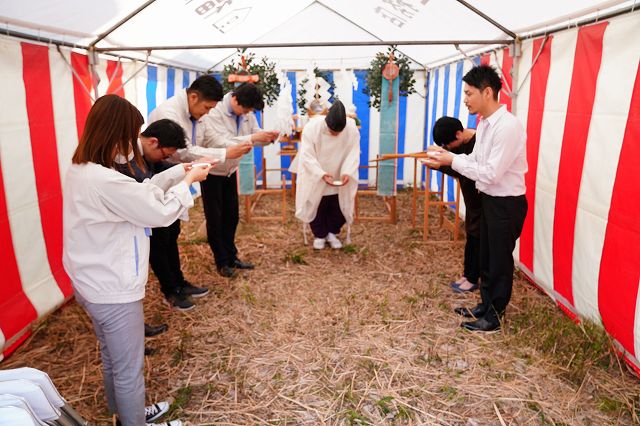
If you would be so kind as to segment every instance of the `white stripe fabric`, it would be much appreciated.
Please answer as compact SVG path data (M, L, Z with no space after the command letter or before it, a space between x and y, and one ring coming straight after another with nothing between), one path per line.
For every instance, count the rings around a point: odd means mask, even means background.
M122 65L123 69L122 78L123 87L126 99L134 105L136 105L143 115L144 117L146 114L146 110L140 109L139 105L138 86L138 78L130 78L136 71L142 67L142 63L136 62L123 62ZM140 71L140 73L144 73L146 71ZM145 104L146 107L146 101Z
M98 97L106 95L110 84L109 78L107 72L107 62L105 59L101 58L95 69L99 79L97 90Z
M20 42L0 40L0 45L4 74L0 82L0 91L12 103L0 102L0 154L8 214L14 249L24 291L40 317L46 314L63 301L63 296L50 270L41 222L32 156L28 117L26 107L26 98L24 84L20 84L22 80L22 56Z
M574 304L578 312L594 320L599 320L598 301L598 282L601 258L608 218L611 198L634 85L640 52L640 33L636 20L627 19L610 23L604 34L602 61L597 81L596 92L586 149L576 217L572 275ZM624 45L629 47L625 49L619 49Z
M435 76L435 72L432 70L429 75L430 75L428 89L428 101L426 107L426 115L427 125L425 130L426 134L426 139L424 142L426 147L432 144L433 136L432 138L433 122L434 98L436 94ZM428 184L431 189L430 182L423 182L425 189ZM424 166L420 166L421 168L420 173L425 170ZM426 178L426 171L425 173L425 180Z
M174 69L174 95L179 93L183 90L182 85L183 72L179 69Z
M441 72L443 73L442 77L444 77L448 69L449 76L448 81L448 88L447 86L448 93L445 94L447 102L445 111L444 104L444 96L441 101L443 110L441 115L435 118L438 118L444 116L453 116L454 114L456 89L456 64L449 64L442 68ZM453 201L455 198L455 186L453 189L454 198L449 198L449 179L445 174L444 179L443 188L443 201ZM443 78L443 91L444 88L445 78Z
M553 233L556 187L558 176L560 155L570 88L569 78L572 74L574 55L566 52L574 52L577 38L577 28L566 32L555 35L551 45L551 58L544 109L545 113L542 120L536 188L535 206L531 206L530 210L534 215L534 271L537 282L548 292L553 294L554 285L553 274ZM534 59L538 52L532 52Z
M64 177L68 168L71 164L71 159L78 143L78 136L76 122L76 115L74 99L73 78L74 78L67 65L56 49L50 49L49 54L53 108L60 176L61 182L64 182ZM70 63L70 53L66 48L63 52L67 62Z
M414 76L416 81L415 86L418 93L408 95L407 102L406 116L399 119L405 120L405 142L404 153L418 152L423 150L425 118L425 96L426 90L425 86L426 80L425 72L421 71L415 71ZM413 159L408 158L404 160L404 186L413 185L414 165ZM420 173L417 176L417 185L420 185ZM418 172L420 172L420 164L417 165Z
M167 98L167 68L163 66L157 66L157 78L156 101L156 106L162 104Z
M147 69L146 69L139 72L134 79L135 79L135 85L132 81L127 84L134 84L137 95L136 98L137 101L135 105L140 111L145 118L145 122L148 123L148 111L147 94L146 94L148 78L147 77Z
M448 92L446 95L444 92L445 68L441 67L439 69L438 86L434 89L437 90L437 99L432 98L431 102L432 104L436 101L434 108L436 113L434 122L430 123L431 131L432 132L435 121L444 115L444 104L443 102L444 96L448 96ZM438 172L432 172L431 175L431 181L430 186L433 191L438 190ZM429 141L429 144L434 144L432 134Z

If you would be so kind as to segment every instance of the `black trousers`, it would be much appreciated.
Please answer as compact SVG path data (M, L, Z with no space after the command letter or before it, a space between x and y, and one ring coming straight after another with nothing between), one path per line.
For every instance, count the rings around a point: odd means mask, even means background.
M310 224L311 230L316 238L326 238L328 233L339 234L341 227L347 222L340 209L338 193L333 195L323 196L318 207L315 219Z
M239 219L239 211L236 172L229 176L219 176L209 175L206 180L201 182L202 195L206 224L208 241L214 257L217 268L225 266L231 266L237 258L237 249L235 245L235 235Z
M466 277L469 282L476 284L480 276L480 239L476 236L467 233L466 238L464 257L464 277Z
M184 286L185 280L180 266L180 262L177 239L180 233L180 220L176 220L174 223L167 227L153 229L150 239L150 265L160 284L161 290L165 296L178 293L180 288Z
M499 317L503 315L510 300L512 289L514 265L513 252L517 238L519 238L528 209L525 196L505 197L495 197L482 193L482 210L480 232L480 264L482 281L480 287L481 298L489 316Z

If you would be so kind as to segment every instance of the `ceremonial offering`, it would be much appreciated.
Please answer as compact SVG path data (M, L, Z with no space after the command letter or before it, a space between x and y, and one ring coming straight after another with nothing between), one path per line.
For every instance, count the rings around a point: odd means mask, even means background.
M210 167L213 165L210 163L203 162L201 163L194 163L190 166L193 168L198 167Z

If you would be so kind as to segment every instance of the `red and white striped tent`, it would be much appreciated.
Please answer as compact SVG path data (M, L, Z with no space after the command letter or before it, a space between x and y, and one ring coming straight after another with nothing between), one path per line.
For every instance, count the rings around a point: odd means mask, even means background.
M531 207L516 253L519 267L571 316L601 322L631 365L640 372L640 225L632 217L640 208L640 174L634 163L640 159L640 13L635 10L637 1L542 0L535 2L492 0L386 0L342 2L335 0L190 0L27 2L0 1L0 239L2 279L0 290L0 347L6 356L27 337L33 325L71 297L71 285L62 267L62 181L92 101L98 95L115 92L127 98L145 114L189 84L200 72L219 71L239 45L276 62L296 87L301 71L315 66L328 71L339 93L349 95L363 121L361 162L365 163L377 153L379 116L362 91L365 70L375 53L386 49L385 44L394 44L414 61L418 92L400 103L398 151L414 152L432 143L431 128L435 119L446 114L460 117L464 124L474 128L476 121L461 104L461 76L475 63L492 63L503 72L506 89L500 99L524 122L528 135L527 195ZM269 147L262 152L269 169L281 160ZM361 87L354 87L341 76L344 70L354 71ZM398 171L399 182L413 174L412 164L403 164ZM267 127L274 114L268 107L262 117ZM445 181L447 198L453 195L453 181Z

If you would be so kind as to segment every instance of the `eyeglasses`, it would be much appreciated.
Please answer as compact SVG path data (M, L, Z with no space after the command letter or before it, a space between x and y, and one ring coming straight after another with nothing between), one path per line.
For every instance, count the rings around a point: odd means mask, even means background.
M166 149L162 147L158 147L159 150L161 151L163 159L165 159L171 157L173 154L173 152L168 152L168 149Z

